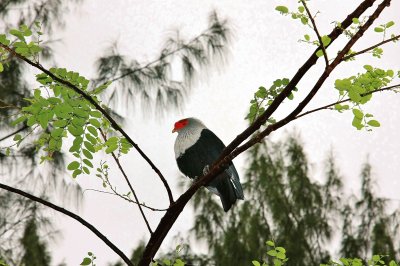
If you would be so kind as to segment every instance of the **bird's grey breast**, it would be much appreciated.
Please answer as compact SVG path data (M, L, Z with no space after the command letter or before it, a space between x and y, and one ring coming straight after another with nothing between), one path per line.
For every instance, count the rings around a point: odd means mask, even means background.
M185 153L185 151L196 143L199 139L201 135L201 130L202 132L203 128L199 128L197 129L187 130L183 132L179 133L176 139L174 147L175 155L176 159Z

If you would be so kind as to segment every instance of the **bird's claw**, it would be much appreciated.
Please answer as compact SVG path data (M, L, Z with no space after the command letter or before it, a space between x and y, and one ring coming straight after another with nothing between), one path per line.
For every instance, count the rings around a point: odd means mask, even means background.
M206 165L203 169L203 175L204 175L208 174L209 170L209 165Z

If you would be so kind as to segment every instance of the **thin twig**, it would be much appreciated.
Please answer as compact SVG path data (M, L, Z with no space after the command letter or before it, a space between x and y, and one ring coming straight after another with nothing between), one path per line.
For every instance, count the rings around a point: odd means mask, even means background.
M166 211L169 209L160 209L151 207L141 203L139 203L130 199L131 198L123 197L125 196L118 194L120 193L113 193L111 192L94 189L85 189L84 191L83 189L83 194L86 191L92 191L107 194L117 196L127 201L132 203L141 205L143 207L153 211Z
M304 116L321 110L328 109L331 107L335 106L334 105L343 103L347 102L351 100L350 98L346 98L348 99L341 100L327 105L316 108L300 114L296 116L293 120L297 119ZM378 92L380 92L395 89L393 88L398 88L400 87L400 83L396 85L390 86L379 89L374 90L360 95L362 97Z
M121 165L119 160L113 151L111 154L117 164L119 169L124 177L124 178L128 185L137 203L139 203L140 202L137 196L135 191L132 186L124 170ZM143 218L150 233L151 234L153 234L153 232L146 217L142 208L141 204L137 204L138 207ZM107 142L107 137L103 131L99 128L99 130L105 142L106 140Z
M5 136L1 138L0 137L0 142L10 137L14 136L14 135L19 133L27 129L28 128L30 128L26 125L23 126L23 127Z
M40 70L49 76L54 80L66 86L74 91L80 95L96 108L96 109L102 113L105 118L109 121L111 125L114 129L122 134L127 140L139 153L157 174L164 185L164 186L167 191L168 197L171 205L174 202L171 190L167 181L160 171L155 165L152 161L130 137L108 113L105 109L100 106L92 97L81 90L76 86L68 81L62 79L58 77L45 68L40 64L36 63L29 59L15 52L15 50L6 45L0 43L0 47L4 48L6 50L16 57L24 61L30 65Z
M69 211L61 207L47 201L43 199L37 197L24 191L8 186L4 184L0 183L0 188L20 195L31 200L39 203L51 208L56 211L68 216L77 221L94 233L98 237L109 247L116 253L117 253L124 262L129 266L133 266L133 264L125 254L117 247L105 236L99 231L91 224L76 214Z
M320 46L322 50L326 65L327 68L329 64L328 56L327 58L327 53L324 45L322 41L321 35L320 35L314 19L314 18L311 13L305 1L303 0L301 0L301 2L305 9L312 24L314 30L316 34L320 44Z
M351 54L344 57L343 57L342 61L344 61L348 60L348 59L356 56L367 52L386 43L394 41L400 39L400 34L389 39L383 41L372 46L362 50L358 52L351 53Z

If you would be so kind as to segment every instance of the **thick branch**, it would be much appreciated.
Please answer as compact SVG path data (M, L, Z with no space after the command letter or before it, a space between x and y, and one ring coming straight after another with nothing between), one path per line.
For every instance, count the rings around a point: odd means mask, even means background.
M372 24L375 20L380 15L384 8L390 5L391 0L384 0L377 8L367 21L359 30L348 42L335 59L324 71L312 89L309 93L290 114L283 119L279 121L274 124L270 125L264 130L253 138L232 152L233 158L242 152L259 142L273 131L277 130L295 119L296 117L311 100L319 90L324 82L335 68L342 60L344 56L350 49L359 38L361 38L364 33Z
M44 205L68 216L72 218L80 223L91 231L105 243L109 247L116 253L117 253L124 262L129 266L133 266L133 264L126 255L109 240L91 224L79 216L67 210L47 201L30 194L21 190L8 186L4 184L0 183L0 188L20 195L29 199Z
M80 95L96 108L96 109L102 113L105 118L109 121L111 125L115 130L120 132L127 140L139 153L157 174L163 183L167 191L170 203L173 203L173 198L171 190L165 178L160 171L150 159L131 138L106 111L106 110L99 105L93 98L68 81L62 79L58 77L45 68L41 65L15 52L13 49L6 45L0 43L0 46L9 52L13 55L45 73L53 79L71 89Z
M321 35L320 35L314 19L305 1L303 0L301 0L301 2L305 9L312 24L314 30L317 36L318 40L320 44L320 46L322 50L326 65L327 66L329 65L329 61L327 55L326 49L322 41Z
M129 187L137 203L139 203L139 200L134 189L133 188L124 170L121 165L119 160L116 156L114 152L111 153L111 154L123 176ZM137 204L138 207L143 218L150 233L151 234L153 234L153 232L145 215L142 206L139 204ZM100 129L99 129L104 140L105 141L107 141L107 138L103 131Z
M229 154L244 141L260 128L267 121L280 105L291 93L298 83L309 70L318 60L316 53L319 49L318 47L311 55L309 58L299 69L282 92L278 95L264 113L258 117L254 123L253 123L233 140L227 147L223 152L219 158L223 158ZM331 41L328 47L342 34L345 29L349 27L352 23L352 18L357 18L361 16L367 9L373 5L376 0L365 0L351 13L341 23L342 28L335 27L329 35Z
M170 207L165 215L161 220L159 224L147 245L138 266L147 266L155 255L168 232L187 203L197 190L202 186L207 184L220 173L221 173L229 162L239 154L243 152L256 143L256 142L248 146L243 145L237 149L237 147L252 134L260 128L280 105L283 101L292 91L301 79L316 62L318 58L316 55L317 49L298 71L286 87L275 99L265 112L250 126L240 134L225 148L217 162L211 167L210 172L206 175L197 179L187 191L179 197L177 201ZM331 39L331 43L348 27L352 24L352 18L358 17L376 1L374 0L364 0L341 24L343 28L336 28L328 35ZM281 121L281 124L274 124L275 127L269 127L270 132L284 125ZM257 141L261 141L262 138Z
M367 52L386 43L398 40L400 39L400 34L389 39L383 41L372 46L362 50L358 52L352 53L350 55L343 57L342 61L345 61L351 58L356 56Z

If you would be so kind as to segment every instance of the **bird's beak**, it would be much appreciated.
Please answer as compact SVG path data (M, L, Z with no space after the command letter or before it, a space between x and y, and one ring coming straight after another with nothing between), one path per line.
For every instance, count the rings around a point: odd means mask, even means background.
M175 128L172 130L172 133L178 132L177 131Z

